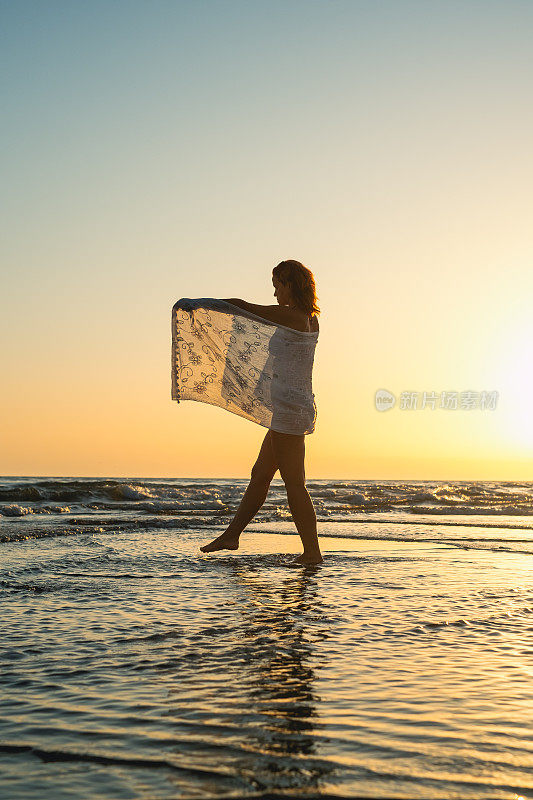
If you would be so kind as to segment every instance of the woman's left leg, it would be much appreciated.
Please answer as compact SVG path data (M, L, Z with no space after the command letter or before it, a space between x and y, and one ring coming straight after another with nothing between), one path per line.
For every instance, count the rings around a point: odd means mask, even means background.
M280 433L275 431L271 431L272 442L275 458L286 488L288 501L293 520L303 543L304 553L292 563L299 564L319 563L323 561L318 541L316 513L311 499L305 485L305 470L304 466L305 452L305 436Z

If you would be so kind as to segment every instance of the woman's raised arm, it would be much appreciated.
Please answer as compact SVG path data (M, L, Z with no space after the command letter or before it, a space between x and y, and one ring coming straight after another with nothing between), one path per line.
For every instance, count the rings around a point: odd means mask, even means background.
M287 325L291 317L290 309L277 305L263 305L250 303L241 299L231 298L223 298L224 302L232 304L267 320L282 325Z

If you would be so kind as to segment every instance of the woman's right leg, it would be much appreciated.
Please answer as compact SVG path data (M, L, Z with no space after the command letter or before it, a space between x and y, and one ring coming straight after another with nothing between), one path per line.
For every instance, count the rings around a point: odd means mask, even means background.
M265 436L257 459L251 471L251 479L235 515L225 532L218 537L211 543L200 548L201 552L211 552L222 549L236 550L239 546L239 536L264 503L272 480L278 468L275 458L269 429Z

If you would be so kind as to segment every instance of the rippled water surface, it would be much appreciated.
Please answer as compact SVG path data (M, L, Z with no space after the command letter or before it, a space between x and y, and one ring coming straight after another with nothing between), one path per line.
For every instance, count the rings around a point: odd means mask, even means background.
M533 535L531 514L514 512L509 505L527 502L532 485L497 485L511 500L494 514L441 510L440 515L418 513L411 497L410 507L364 509L372 493L360 482L346 482L338 501L339 483L315 482L324 564L313 568L288 568L289 555L302 549L275 486L263 511L244 533L240 551L203 555L197 548L222 530L245 486L244 482L191 482L171 499L140 481L116 481L107 496L101 487L75 486L76 478L46 489L59 497L47 497L39 482L4 480L0 581L2 621L0 660L0 795L11 800L42 798L140 798L144 800L281 795L410 798L533 798L533 613L532 569ZM450 487L421 487L426 496L449 493ZM403 489L375 483L400 498ZM179 482L164 482L167 488L180 490Z

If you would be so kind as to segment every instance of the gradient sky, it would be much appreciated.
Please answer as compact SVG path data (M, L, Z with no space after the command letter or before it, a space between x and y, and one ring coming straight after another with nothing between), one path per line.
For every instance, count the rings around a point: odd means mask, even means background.
M179 297L239 297L255 303L274 304L271 270L281 259L297 258L314 271L322 314L313 379L318 412L316 432L307 438L307 478L533 480L532 236L533 180L533 4L528 0L393 1L269 0L30 2L0 2L2 210L2 282L3 388L0 398L0 474L7 475L170 477L247 477L266 429L216 407L170 400L170 313ZM392 391L498 391L496 410L375 410L374 395L380 387Z

